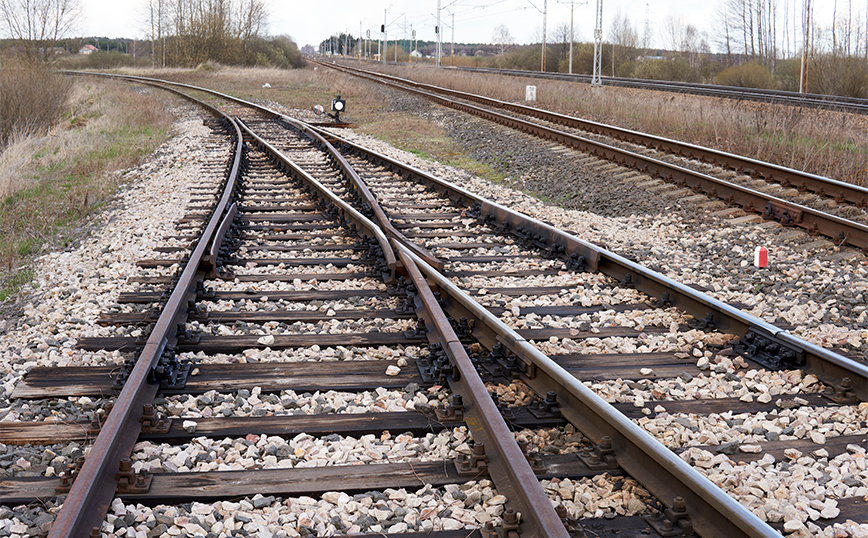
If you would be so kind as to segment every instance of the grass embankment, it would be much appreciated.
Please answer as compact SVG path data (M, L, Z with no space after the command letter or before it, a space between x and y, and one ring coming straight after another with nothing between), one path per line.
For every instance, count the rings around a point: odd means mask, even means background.
M518 102L524 98L526 84L537 84L537 106L558 112L701 145L868 187L868 118L859 115L804 108L611 87L593 88L585 84L466 73L421 66L370 66L383 72L425 83L478 94L506 101Z
M124 70L125 73L156 77L205 87L255 102L275 102L292 109L310 110L317 103L328 109L332 98L339 94L347 100L348 112L343 117L359 125L356 131L370 135L427 160L444 163L493 181L502 181L504 177L491 166L472 159L458 142L450 138L444 130L430 122L406 111L397 110L389 97L380 91L379 85L327 69L311 67L297 70L288 70L260 68L239 68L206 65L195 70ZM262 88L267 82L270 88ZM330 121L327 117L321 121Z
M58 122L47 132L18 134L0 156L0 283L0 303L6 301L32 274L28 262L33 256L48 248L64 245L73 240L86 218L105 204L121 181L121 175L114 172L137 164L167 138L173 121L155 94L137 92L130 84L86 78L69 78L72 90L69 100L59 111Z

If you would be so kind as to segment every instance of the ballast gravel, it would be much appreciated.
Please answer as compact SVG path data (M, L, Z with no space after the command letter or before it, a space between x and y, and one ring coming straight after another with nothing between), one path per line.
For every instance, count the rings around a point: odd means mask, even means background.
M537 155L538 144L432 107L420 107L421 114L428 114L474 148L483 137L490 147L478 155L482 160L508 146L521 173L509 175L513 186L561 196L565 185L571 189L567 205L596 212L554 208L521 193L418 158L362 136L363 143L488 197L632 257L678 280L706 288L719 300L748 304L751 312L771 322L794 325L793 332L819 345L837 346L855 354L868 354L868 314L865 304L868 263L818 256L805 237L785 238L787 231L734 224L709 215L697 217L669 197L651 197L632 183L620 184L586 166L579 175L575 155ZM19 314L0 321L0 364L3 368L0 420L90 420L105 400L77 398L23 403L8 400L19 379L33 366L102 365L123 362L124 353L75 351L76 338L92 333L96 317L116 302L118 291L152 286L124 284L131 275L171 276L176 266L143 271L133 265L138 258L168 256L153 250L187 211L185 187L197 184L202 173L198 163L209 159L208 143L217 143L194 109L181 107L178 134L159 150L152 161L125 173L131 187L119 193L118 209L102 213L91 223L103 231L75 249L46 255L36 262L37 278L26 294ZM234 502L150 508L115 501L102 531L110 536L176 536L184 534L259 532L261 536L298 536L361 532L385 533L472 528L499 516L504 500L486 480L455 486L365 493L354 497L332 492L317 498L278 499L259 496ZM836 496L865 494L865 454L855 449L830 460L815 450L810 456L791 453L786 462L769 461L770 454L748 465L721 459L705 469L710 475L742 476L779 489L818 472L833 478L814 487L814 499L770 497L760 483L734 495L797 535L868 536L864 522L821 528L814 523L833 516ZM740 374L745 366L714 355L699 345L712 335L697 332L695 341L632 339L589 339L588 347L565 349L565 339L541 343L551 352L599 352L668 346L708 373L690 379L594 382L592 388L610 400L651 407L659 394L674 398L725 397L746 390L740 397L784 394L806 384L811 376L794 375L784 386L763 378L751 387ZM543 484L553 502L563 502L574 517L601 517L608 513L645 513L649 494L626 478L605 476L583 481L552 481ZM212 404L183 397L161 401L162 411L192 420L206 413L237 416L256 415L259 403L294 411L281 392L276 403L252 394L213 395ZM55 473L78 453L63 454L64 450L87 451L87 446L39 447L39 454L14 447L0 447L0 465L7 473ZM34 536L47 529L60 507L49 502L39 506L0 508L0 533ZM374 279L314 282L300 278L290 282L268 282L261 290L344 289L386 289ZM294 395L302 412L356 411L371 402L343 397ZM470 277L462 283L480 292L491 287L560 285L562 275L493 279ZM409 398L398 392L368 397L388 411L438 405L440 395ZM254 274L364 271L364 266L301 268L247 264L235 268L239 275ZM507 274L522 269L558 268L546 260L525 260L515 264L454 264L453 270L502 269ZM636 296L604 297L610 283L598 282L600 293L578 299L584 306L633 302ZM760 272L749 265L754 246L778 239L770 248L771 267ZM626 315L585 319L592 329L607 322L644 327L653 323ZM576 435L568 444L575 447L582 440L575 433L523 434L530 445ZM254 290L258 286L238 281L213 281L206 284L220 291ZM521 402L527 393L518 388L497 388L503 402ZM252 350L235 358L238 362L268 360L273 350ZM693 462L708 462L719 457L693 447L684 452ZM377 354L337 348L332 355L340 361ZM744 417L764 423L798 415L781 410L775 415ZM288 359L305 360L304 354L328 350L279 350ZM508 313L525 305L502 297ZM559 322L524 317L524 324ZM653 325L683 322L676 315ZM476 221L458 218L450 220L472 226ZM700 419L677 416L697 427ZM700 442L688 434L685 443ZM449 255L465 255L455 248Z
M713 214L720 207L698 205L707 202L689 202L651 192L637 186L649 178L619 167L603 172L605 161L585 160L588 156L430 103L422 99L380 88L376 89L388 93L389 110L421 116L443 128L475 158L489 164L506 176L506 185L496 184L456 169L428 161L364 135L342 130L337 134L407 163L487 198L565 230L587 241L602 245L678 281L700 287L719 301L747 304L747 312L769 322L792 327L792 333L817 345L839 348L859 360L868 361L868 261L854 250L836 248L831 242L816 242L811 236L775 225L741 224ZM769 248L769 267L760 270L753 266L753 252L758 245ZM540 201L527 192L561 201L560 207Z

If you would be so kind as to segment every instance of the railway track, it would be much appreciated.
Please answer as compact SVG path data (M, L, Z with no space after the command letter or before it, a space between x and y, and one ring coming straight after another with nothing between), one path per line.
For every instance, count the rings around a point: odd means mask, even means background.
M828 236L837 245L849 245L868 253L868 189L855 185L719 151L534 108L425 84L348 66L318 62L322 66L340 70L427 98L439 104L560 144L673 183L689 194L702 194L770 220L778 220L783 226L799 228L811 234Z
M173 282L166 269L188 261L171 295L149 287L120 296L124 304L99 318L120 332L77 341L86 349L145 349L119 372L95 369L34 370L14 389L20 398L97 397L112 393L111 381L127 379L82 463L51 533L55 535L87 535L111 506L106 528L133 529L123 518L137 502L158 506L150 515L193 534L206 523L217 530L251 529L251 512L270 509L298 534L431 531L454 537L480 527L483 534L571 535L776 535L774 531L717 486L721 486L754 511L765 504L764 518L781 529L858 519L864 511L858 462L865 436L865 368L614 255L393 160L259 107L250 108L238 124L222 119L245 154L225 164L180 222L187 245L166 247L164 258L141 260L136 284L159 287ZM805 452L841 470L817 505L794 515L763 496L745 500L726 479L722 464L747 474L772 460L810 469ZM89 424L17 423L1 432L5 443L67 439L86 442L98 433ZM56 496L58 478L6 480L1 491L6 505ZM817 454L815 435L829 436L825 457ZM349 502L377 507L355 518ZM192 500L181 522L166 516ZM130 471L115 472L122 456L130 456ZM133 333L156 320L148 339ZM364 448L342 449L356 435ZM766 433L737 427L757 422ZM714 485L689 464L708 470ZM338 463L382 462L345 468ZM203 229L205 239L196 242L192 231ZM380 401L379 413L364 406ZM213 186L226 182L222 196ZM146 466L159 472L143 477Z
M607 77L602 77L603 85L716 97L729 99L773 103L861 114L868 113L868 99L819 94L802 94L794 92L753 88L743 88L719 85L633 79L622 77ZM488 68L443 66L444 68L463 71L487 73L510 76L541 79L561 80L591 84L592 75L525 71L521 70Z

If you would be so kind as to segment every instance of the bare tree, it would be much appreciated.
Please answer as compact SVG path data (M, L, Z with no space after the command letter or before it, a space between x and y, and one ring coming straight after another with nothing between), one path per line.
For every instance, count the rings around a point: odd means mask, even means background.
M629 60L631 55L634 55L636 49L639 43L639 36L637 30L631 25L627 16L622 14L619 9L616 13L612 21L609 32L609 38L612 43L612 66L613 76L615 76L615 66Z
M511 34L507 26L503 24L499 24L494 30L492 38L492 43L499 46L499 54L503 55L515 42L514 38Z
M632 26L627 16L618 11L615 15L612 21L609 32L610 40L617 45L626 48L637 48L639 43L638 31Z
M0 13L6 22L10 37L18 41L24 56L33 60L48 60L54 48L59 40L67 35L77 23L81 15L82 9L79 0L0 0Z
M156 67L158 61L161 68L166 66L165 39L166 27L168 14L165 0L149 0L147 5L149 29L147 34L151 42L152 67Z
M569 24L563 23L554 28L553 33L553 44L555 49L557 60L555 65L561 66L561 63L569 59L569 51L571 34Z

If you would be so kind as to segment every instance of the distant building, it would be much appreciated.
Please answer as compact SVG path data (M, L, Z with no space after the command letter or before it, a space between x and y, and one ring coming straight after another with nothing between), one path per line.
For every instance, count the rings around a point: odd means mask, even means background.
M96 47L90 44L86 44L79 49L78 54L82 54L87 55L92 53L98 50Z
M421 58L422 56L422 54L417 50L413 50L409 55L415 58Z

